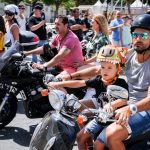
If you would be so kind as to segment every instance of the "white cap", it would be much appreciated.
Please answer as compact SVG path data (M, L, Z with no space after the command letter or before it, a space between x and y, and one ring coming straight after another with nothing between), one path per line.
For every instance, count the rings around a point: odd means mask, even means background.
M15 14L16 16L18 14L19 10L17 6L13 4L8 4L10 5L6 5L4 8L4 11L8 11Z

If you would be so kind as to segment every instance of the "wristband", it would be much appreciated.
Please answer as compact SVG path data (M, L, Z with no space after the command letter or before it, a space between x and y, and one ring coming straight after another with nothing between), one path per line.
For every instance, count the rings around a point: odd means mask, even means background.
M137 106L133 104L131 104L129 105L132 116L133 115L137 113Z
M72 79L72 75L68 72L68 73L70 77L70 79Z

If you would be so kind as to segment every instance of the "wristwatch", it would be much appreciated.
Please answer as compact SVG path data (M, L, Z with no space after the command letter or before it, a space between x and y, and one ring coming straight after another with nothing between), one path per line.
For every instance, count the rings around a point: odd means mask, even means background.
M137 113L137 106L135 104L131 104L129 105L132 116L133 115Z

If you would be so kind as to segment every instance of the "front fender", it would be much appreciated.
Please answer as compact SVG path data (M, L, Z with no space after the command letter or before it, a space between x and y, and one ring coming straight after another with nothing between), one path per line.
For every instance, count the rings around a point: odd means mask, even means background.
M58 146L62 148L60 149L67 150L70 148L68 147L72 147L75 141L77 132L79 131L79 127L78 126L73 119L67 117L62 115L55 112L48 112L42 120L35 130L35 131L31 140L30 146L30 150L46 150L46 147L49 147L53 145L54 149L58 150ZM67 123L70 122L69 124Z

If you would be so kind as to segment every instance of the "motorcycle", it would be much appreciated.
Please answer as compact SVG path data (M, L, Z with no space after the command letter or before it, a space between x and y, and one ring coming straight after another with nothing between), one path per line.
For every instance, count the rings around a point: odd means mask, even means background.
M54 89L55 90L52 90L48 93L49 99L51 106L57 111L53 112L48 112L36 128L33 134L30 144L30 150L57 150L61 148L61 149L66 150L71 150L73 147L76 137L77 134L80 129L79 124L87 123L88 121L94 117L97 118L101 119L101 122L105 123L108 121L112 121L114 120L107 118L109 117L104 116L105 113L103 109L100 108L99 110L88 108L82 104L80 102L76 96L72 94L67 94L63 91ZM120 98L124 98L128 97L127 93L128 93L126 90L121 88L115 87L112 88L108 86L108 88L107 93L110 98L108 99L111 99L111 97ZM86 108L84 110L80 112L79 110L82 105ZM87 115L91 112L92 116Z
M81 44L83 55L84 56L86 56L87 50L86 49L86 45L87 45L90 40L91 42L92 36L93 38L94 32L91 30L90 30L86 31L86 32L83 36L83 41L82 39Z
M100 108L98 110L96 109L87 108L86 106L83 106L87 109L85 109L81 112L79 112L80 106L84 105L79 102L77 97L72 94L67 94L63 91L54 89L55 90L52 90L48 93L49 99L51 106L57 111L49 112L48 112L37 126L34 132L30 142L30 150L57 150L61 149L66 150L72 150L73 148L76 137L77 134L80 129L79 124L87 123L90 119L94 118L98 121L103 124L107 124L116 121L112 118L113 114L108 114L104 109ZM122 98L124 99L128 98L128 92L124 89L120 87L112 85L110 85L107 90L107 94L110 101L115 98ZM147 134L150 136L150 131L149 133L143 135L142 138L140 137L132 139L126 141L126 148L129 150L137 150L139 149L139 145L143 143L144 142L142 141L147 142ZM142 148L146 148L148 147L147 143L144 143L144 147ZM92 117L87 116L88 112L92 114ZM144 136L144 141L143 139Z
M32 62L26 61L24 60L24 56L22 52L22 50L29 50L31 45L32 49L33 48L37 46L39 40L37 36L35 34L31 33L29 31L23 32L23 36L28 36L24 33L30 33L28 38L22 37L20 37L20 43L15 43L18 50L18 52L14 53L13 47L8 49L4 53L0 58L0 129L1 129L12 121L16 114L17 108L17 101L18 103L17 95L20 94L22 99L24 103L25 113L27 117L32 118L39 118L44 116L48 111L53 110L53 109L49 103L48 97L42 97L40 93L40 92L45 86L43 82L43 77L48 72L42 70L34 69L32 67Z

